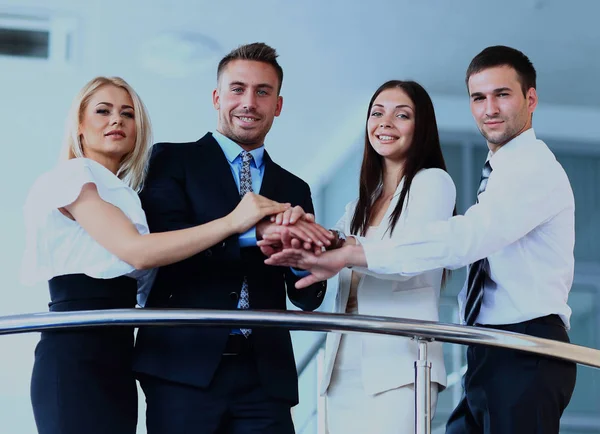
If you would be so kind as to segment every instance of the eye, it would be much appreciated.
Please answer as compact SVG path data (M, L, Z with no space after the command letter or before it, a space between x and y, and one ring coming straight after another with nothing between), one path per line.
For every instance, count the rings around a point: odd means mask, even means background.
M382 113L377 111L371 113L371 117L381 117L382 115Z
M237 88L233 88L230 90L234 93L242 93L243 91L244 90L240 87L235 87Z
M134 117L134 113L132 112L123 112L122 115L123 116L133 119Z
M264 90L259 90L258 89L257 94L261 96L265 96L268 95L268 92Z
M398 113L396 117L403 119L407 119L406 120L410 119L410 118L407 114L403 113Z
M473 98L473 101L476 102L483 101L485 98L482 96L477 96Z
M510 95L507 93L499 93L498 96L501 97L505 97Z
M108 109L102 108L100 108L96 110L96 113L104 115L106 115L110 113Z

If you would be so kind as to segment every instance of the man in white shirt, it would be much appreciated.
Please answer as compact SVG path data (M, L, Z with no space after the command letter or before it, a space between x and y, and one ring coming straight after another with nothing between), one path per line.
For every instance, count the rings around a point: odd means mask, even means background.
M302 250L287 249L272 256L266 263L293 266L309 270L313 273L297 283L300 287L328 278L345 266L366 267L373 272L409 275L443 267L452 269L470 265L468 279L458 298L464 324L489 327L569 342L567 333L571 311L567 303L574 273L574 197L565 172L545 143L537 139L532 128L532 117L538 101L536 90L536 72L530 60L520 51L504 46L487 47L472 60L466 75L472 114L489 147L476 202L463 216L456 216L447 221L429 224L395 239L380 241L349 237L344 247L317 256ZM472 433L503 434L558 433L561 415L569 402L575 385L576 368L574 364L511 350L471 346L467 349L468 368L464 381L465 395L448 421L446 434Z

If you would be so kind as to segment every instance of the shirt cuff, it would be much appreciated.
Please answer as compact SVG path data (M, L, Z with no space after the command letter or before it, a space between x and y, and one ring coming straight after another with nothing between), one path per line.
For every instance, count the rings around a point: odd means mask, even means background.
M361 237L355 236L358 245L362 246L367 264L367 269L373 272L378 272L384 274L385 266L382 264L378 263L378 259L384 259L384 255L381 254L376 247L371 244L365 237ZM363 267L355 267L357 270Z
M292 273L298 277L305 277L309 275L310 273L310 272L306 270L298 269L291 267L290 268L292 272Z
M251 247L255 247L257 245L256 232L256 227L253 227L247 231L239 236L239 244L241 248Z

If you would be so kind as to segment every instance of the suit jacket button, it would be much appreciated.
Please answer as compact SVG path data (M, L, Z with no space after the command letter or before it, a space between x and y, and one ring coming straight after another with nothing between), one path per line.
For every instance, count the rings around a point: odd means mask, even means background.
M320 291L316 294L317 298L319 298L323 296L323 292L322 290Z
M207 249L204 253L206 257L211 257L212 255L212 251L211 249Z
M222 248L225 248L226 247L226 243L224 240L221 245Z
M238 293L236 292L231 292L229 295L232 300L237 301L239 297Z

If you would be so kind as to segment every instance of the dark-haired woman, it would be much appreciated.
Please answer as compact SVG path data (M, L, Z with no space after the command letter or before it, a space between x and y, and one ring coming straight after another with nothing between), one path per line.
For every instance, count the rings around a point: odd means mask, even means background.
M441 149L433 105L427 92L417 83L409 81L389 81L382 85L371 98L366 125L365 145L360 177L359 199L347 205L345 213L336 226L339 232L380 239L391 238L402 229L428 221L445 220L452 216L455 205L455 186L447 173ZM409 338L354 334L329 334L326 343L325 370L321 391L326 397L327 424L330 434L367 432L375 434L407 433L414 431L414 362L417 358L417 343ZM343 269L340 273L334 312L351 314L374 315L437 321L440 289L444 271L440 269L409 277L397 275L382 275ZM447 385L441 343L429 344L429 358L432 363L431 416L435 413L437 393Z
M340 247L348 235L385 240L391 240L426 222L449 219L453 214L455 203L455 185L446 170L440 144L433 104L427 92L417 83L410 81L388 81L377 90L370 101L367 116L364 153L360 177L359 199L347 205L345 213L335 227L340 241L335 246ZM329 434L356 433L390 434L413 432L415 423L414 398L414 362L417 358L417 343L408 338L353 334L343 335L330 333L327 338L325 358L325 373L321 389L326 398L327 425ZM333 312L351 314L374 315L437 321L440 290L445 270L439 269L410 276L374 273L362 268L343 268L339 274L337 295ZM447 385L441 343L429 344L429 358L432 363L431 417L435 412L437 394ZM320 260L314 253L303 250L286 249L265 261L273 265L300 265L314 273ZM346 244L356 243L355 237L347 237ZM320 256L332 260L332 252ZM264 240L262 247L271 241Z

